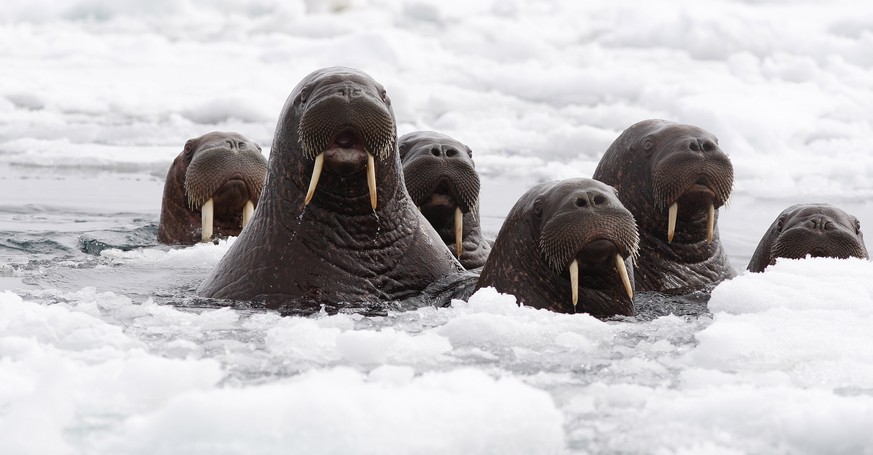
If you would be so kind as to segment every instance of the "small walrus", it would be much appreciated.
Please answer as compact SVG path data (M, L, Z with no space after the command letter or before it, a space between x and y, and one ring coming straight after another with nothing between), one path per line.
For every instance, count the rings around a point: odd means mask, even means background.
M500 292L512 294L524 305L564 313L585 312L597 317L628 316L634 315L632 259L636 257L639 237L633 215L622 206L612 187L591 179L577 178L567 180L542 183L528 190L511 209L496 239L491 253L482 271L476 289L491 286Z
M808 256L815 257L849 258L854 257L868 259L868 253L863 240L860 223L857 218L836 207L826 204L798 204L785 209L771 225L759 243L748 266L750 272L762 272L770 265L775 264L777 258L801 259Z
M385 89L365 73L352 68L330 67L310 73L292 90L280 114L269 160L267 179L254 217L196 293L209 298L263 301L269 307L292 311L318 311L324 304L331 310L363 304L402 300L421 294L426 287L446 276L463 270L426 220L419 213L407 193L402 176L393 110Z
M625 130L606 151L592 177L616 188L620 200L636 219L640 234L639 257L635 268L636 290L681 293L703 289L736 275L728 260L720 241L717 226L718 210L730 196L733 182L733 167L728 157L720 148L714 135L698 127L661 120L646 120L635 124Z
M418 131L401 136L397 143L403 168L406 187L413 201L466 269L482 268L491 249L490 244L483 238L480 230L479 203L480 181L472 159L472 151L469 147L447 135L430 131Z
M191 245L200 241L209 241L214 235L220 237L237 236L251 218L263 187L266 171L266 161L261 152L260 146L239 134L230 132L211 132L199 137L188 140L183 149L173 162L167 174L162 200L162 205L158 231L158 241L162 243Z

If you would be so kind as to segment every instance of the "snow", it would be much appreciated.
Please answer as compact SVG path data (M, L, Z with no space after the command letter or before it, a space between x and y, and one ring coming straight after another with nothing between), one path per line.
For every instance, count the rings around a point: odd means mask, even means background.
M77 251L78 235L126 234L157 222L164 173L187 139L215 130L236 131L259 143L268 156L278 113L294 85L313 69L343 64L367 71L388 89L401 134L420 129L440 130L470 145L482 179L483 227L494 234L516 198L537 181L591 175L603 152L625 127L649 117L695 124L714 133L735 164L733 201L720 214L721 237L736 268L742 271L764 230L784 207L803 202L830 202L859 217L864 230L873 223L873 109L873 5L868 2L619 1L239 0L202 1L11 0L0 11L0 290L0 325L0 454L159 453L864 453L873 446L873 264L864 260L782 260L761 274L744 273L714 289L707 316L664 316L651 321L609 321L517 306L515 298L484 288L466 302L379 317L349 314L282 317L270 312L198 307L191 291L235 240L184 248L108 248L95 257Z

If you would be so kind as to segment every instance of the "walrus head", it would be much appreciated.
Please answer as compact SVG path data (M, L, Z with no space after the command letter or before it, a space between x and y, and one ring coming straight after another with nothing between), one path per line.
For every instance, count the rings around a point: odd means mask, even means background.
M395 174L399 172L399 162L396 152L396 127L390 101L384 88L367 75L354 69L334 67L319 70L304 78L289 97L280 119L274 147L293 152L276 156L282 159L271 160L271 167L288 178L305 196L304 205L315 202L320 208L343 213L371 213L377 209L380 192L386 200L397 188L377 188L376 173L381 172ZM394 182L393 176L380 176L379 181Z
M273 307L305 312L384 304L391 302L423 302L424 289L440 279L463 270L429 224L419 214L406 191L396 146L395 118L385 89L367 74L351 68L334 67L317 70L300 81L287 98L279 118L270 155L265 186L252 221L196 292L202 297L262 301Z
M473 162L471 149L462 143L446 135L429 131L419 131L404 135L397 141L404 173L405 184L412 200L444 241L456 255L466 269L482 267L491 247L482 239L478 212L479 202L480 181Z
M158 236L159 242L171 244L193 244L200 240L207 241L214 236L237 236L251 218L263 187L266 173L266 161L261 153L261 146L236 133L212 132L187 141L182 152L175 159L168 172L164 190Z
M622 206L613 188L596 180L580 178L539 184L524 194L514 206L505 220L482 272L476 288L492 286L501 292L513 294L525 305L560 312L587 312L595 316L634 315L632 274L632 260L636 257L639 237L633 215Z
M644 290L660 290L705 284L736 275L722 251L716 226L719 208L725 204L731 193L733 182L733 167L728 157L719 147L717 137L698 127L659 120L646 120L633 125L624 131L605 152L594 174L595 178L615 187L623 204L634 214L640 229L641 241L641 259L638 279Z
M868 258L868 254L863 238L859 221L853 216L836 207L825 204L799 204L785 209L771 225L767 232L762 238L748 266L748 270L755 272L763 272L767 266L774 264L777 258L801 259L808 256L815 257L828 257L845 259L851 257Z

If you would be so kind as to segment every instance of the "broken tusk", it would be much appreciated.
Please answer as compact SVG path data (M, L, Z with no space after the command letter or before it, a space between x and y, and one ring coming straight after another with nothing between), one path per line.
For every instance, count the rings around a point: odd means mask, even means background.
M254 203L250 200L246 202L243 208L242 217L242 227L244 228L250 221L252 217L254 210Z

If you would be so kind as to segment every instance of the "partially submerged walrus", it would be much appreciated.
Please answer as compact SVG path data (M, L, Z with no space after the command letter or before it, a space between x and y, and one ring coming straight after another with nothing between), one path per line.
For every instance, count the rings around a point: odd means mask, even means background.
M640 235L639 257L635 270L637 291L686 292L705 288L736 275L720 243L717 225L718 211L730 196L733 182L733 167L728 157L720 148L714 135L698 127L661 120L647 120L635 124L624 131L606 151L592 177L616 188L620 200L636 219Z
M479 203L480 180L472 159L472 151L469 147L447 135L430 131L417 131L403 136L397 141L404 173L406 187L413 201L465 268L472 269L483 266L492 247L483 237L480 230Z
M869 258L863 239L860 223L855 217L836 207L826 204L798 204L785 209L771 225L760 241L747 268L752 272L763 272L767 266L774 264L777 258L801 259L808 256L815 257L828 257L845 259L850 257Z
M421 294L428 285L463 270L434 230L418 212L403 184L394 115L385 89L365 73L351 68L333 67L315 71L302 80L290 94L279 117L269 162L266 184L253 219L196 293L201 296L224 299L265 301L270 306L290 310L318 311L323 304L335 309L362 303L404 300Z
M182 151L175 159L168 172L164 188L158 232L158 241L167 244L181 244L188 245L218 237L237 236L251 218L263 187L266 171L266 161L262 155L260 146L239 134L230 132L211 132L187 141Z
M622 205L612 187L592 179L579 178L542 183L527 191L516 203L506 218L478 281L477 288L492 286L500 292L514 294L523 305L560 312L586 312L598 317L634 314L633 295L633 259L637 253L638 235L633 216Z

